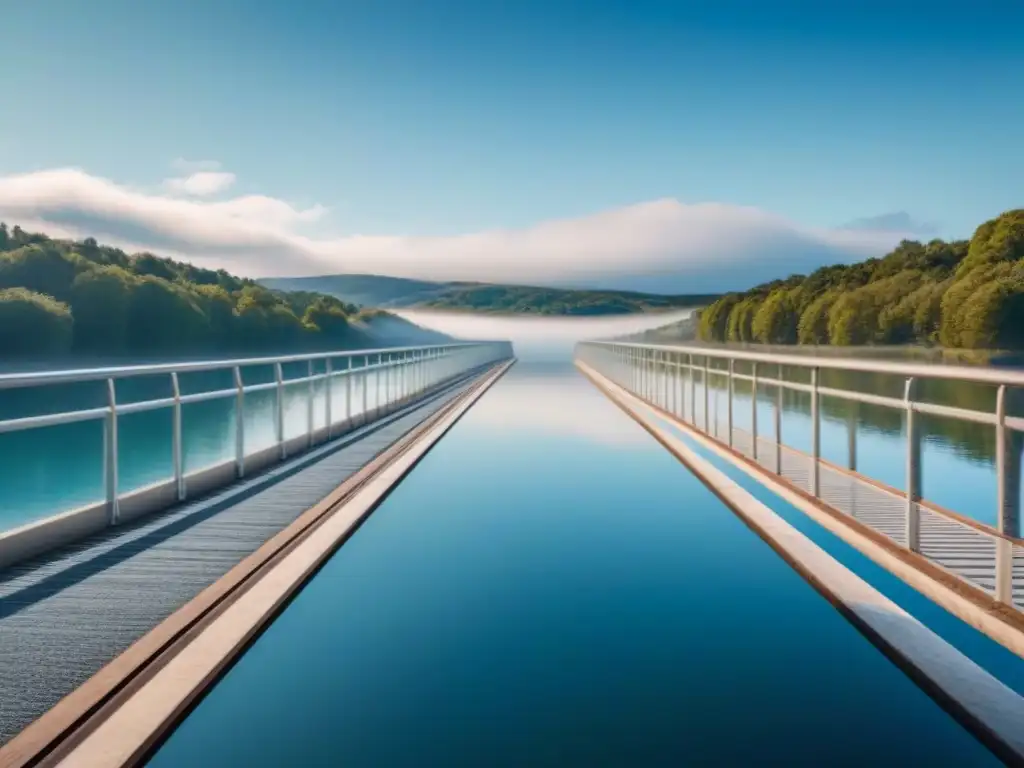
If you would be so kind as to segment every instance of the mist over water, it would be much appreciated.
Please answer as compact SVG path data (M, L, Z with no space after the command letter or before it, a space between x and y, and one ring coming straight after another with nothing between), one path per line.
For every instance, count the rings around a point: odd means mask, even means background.
M611 338L649 330L686 319L693 313L692 309L659 313L592 317L538 316L519 316L421 310L390 310L395 314L422 327L467 340L508 340L513 343L517 358L526 361L570 361L574 345L580 341Z

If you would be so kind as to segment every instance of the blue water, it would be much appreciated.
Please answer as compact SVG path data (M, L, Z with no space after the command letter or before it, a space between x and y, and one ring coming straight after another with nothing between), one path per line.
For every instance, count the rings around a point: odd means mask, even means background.
M767 765L812 766L914 765L965 766L998 764L992 756L884 657L647 434L571 370L520 365L487 394L386 500L176 730L150 761L155 766L276 766Z
M910 613L944 639L1010 687L1024 696L1024 660L959 619L874 562L838 537L820 526L806 515L726 460L705 449L665 418L660 421L689 446L816 543L841 563Z

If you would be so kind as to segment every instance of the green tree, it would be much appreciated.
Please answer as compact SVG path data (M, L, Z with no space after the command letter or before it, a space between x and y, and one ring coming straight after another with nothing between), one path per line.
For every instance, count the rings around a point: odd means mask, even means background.
M20 247L0 254L0 288L22 287L32 291L53 297L61 301L67 301L70 297L70 286L77 275L89 266L76 254L63 251L53 245L44 245L34 244ZM22 232L17 239L24 240L27 236Z
M829 343L829 314L832 306L838 298L842 295L840 290L834 289L822 293L813 300L800 315L798 323L798 343L808 345L821 345Z
M132 304L133 277L121 268L105 266L79 273L71 284L71 308L75 320L74 337L75 350L82 353L115 354L124 352L127 347L130 309Z
M1008 211L978 227L970 243L966 257L959 265L957 272L958 278L980 267L1005 262L1020 261L1024 256L1024 209Z
M136 354L164 354L183 349L203 349L209 341L209 321L186 290L163 279L151 276L145 276L137 279L128 314L128 348Z
M699 324L699 337L708 341L725 341L727 337L729 318L732 309L739 300L739 294L729 294L712 303L701 312Z
M799 320L798 305L801 295L800 288L783 288L773 290L759 306L753 319L752 328L754 339L762 343L781 344L792 344L797 342Z
M753 329L753 322L754 316L760 302L758 296L748 296L737 303L733 306L729 315L727 336L727 340L733 342L749 342L754 340Z
M41 357L65 354L71 349L73 330L73 318L68 306L47 296L21 288L0 289L0 354L10 357Z

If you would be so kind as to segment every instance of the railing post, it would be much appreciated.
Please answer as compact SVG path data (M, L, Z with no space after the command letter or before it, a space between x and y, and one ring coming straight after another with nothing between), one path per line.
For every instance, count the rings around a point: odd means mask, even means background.
M325 383L326 381L325 397L326 441L332 440L333 430L332 396L333 380L333 370L332 359L328 357L325 362Z
M346 430L350 431L353 425L352 404L353 370L353 364L354 356L350 355L346 358L347 362L345 377L345 410Z
M710 358L705 355L704 362L703 378L704 410L704 432L709 435L710 417L710 402L709 379L710 364L709 363Z
M374 376L375 386L375 407L374 409L375 419L379 417L381 412L381 374L383 367L383 353L378 353L378 358Z
M756 463L758 457L758 372L758 362L752 362L751 375L751 422L752 444L752 457Z
M728 362L728 372L727 413L728 447L733 447L733 415L734 393L734 361L731 357Z
M775 473L782 476L782 417L784 406L784 370L781 364L777 366L777 370L776 401L774 411L775 466Z
M362 409L361 413L363 425L368 421L368 393L369 359L369 355L364 355L364 366L361 377L362 393Z
M997 484L997 518L999 531L1006 536L1020 537L1020 438L1007 427L1006 420L1009 393L1005 384L997 390L996 411L996 462ZM996 600L1013 606L1013 542L998 536L995 540L996 552L996 571L995 576Z
M683 353L677 353L676 370L677 373L675 398L676 404L676 412L680 419L685 419L685 383L683 357Z
M286 448L284 440L284 393L283 372L281 363L276 363L274 367L275 368L276 396L276 407L275 411L276 419L276 436L279 448L279 455L281 459L286 458Z
M690 396L689 422L696 427L697 422L696 419L696 370L694 365L692 353L688 353L688 369Z
M109 411L105 423L105 490L109 525L116 525L119 521L118 456L119 456L117 406L115 381L110 377L107 381L107 395Z
M820 497L820 423L819 400L819 369L815 366L811 371L811 410L812 432L810 490L811 494L816 497Z
M669 365L670 355L668 351L662 351L661 355L662 367L662 386L663 400L662 407L666 410L670 410L670 400L671 378L669 373L670 369Z
M905 383L904 395L907 442L906 469L907 478L906 499L906 545L911 551L920 552L920 513L919 502L921 498L922 471L921 462L921 433L917 417L913 407L916 382L914 377L908 377Z
M307 366L307 376L308 380L307 397L307 448L311 448L313 444L314 420L314 408L315 390L313 376L313 361L309 360Z
M847 420L848 454L848 468L852 471L856 471L857 467L857 442L858 412L857 403L852 401L848 403Z
M177 501L184 501L186 494L184 475L182 421L182 409L181 396L178 376L176 372L171 372L172 397L174 402L172 412L172 464Z
M236 407L235 452L236 474L239 479L243 478L245 474L244 425L244 401L245 397L243 380L240 367L234 365L233 372L234 382L236 390Z

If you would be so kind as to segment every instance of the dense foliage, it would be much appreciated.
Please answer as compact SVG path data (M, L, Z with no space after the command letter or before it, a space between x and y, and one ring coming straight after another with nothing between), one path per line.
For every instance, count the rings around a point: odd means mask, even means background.
M788 344L823 344L846 345L923 343L968 349L1019 349L1024 347L1024 208L1007 212L979 226L970 241L904 241L887 256L854 264L824 267L808 276L794 276L721 297L701 313L698 332L704 340Z
M188 355L227 352L262 352L344 348L358 344L360 334L351 324L367 319L356 307L319 293L277 293L246 279L145 253L129 255L118 249L99 245L92 238L79 242L57 240L0 224L0 353L5 359L73 355L110 357Z
M559 289L522 286L484 284L461 286L421 305L431 308L482 312L553 315L603 315L626 314L696 306L715 299L717 295L658 295L621 291L602 291Z

